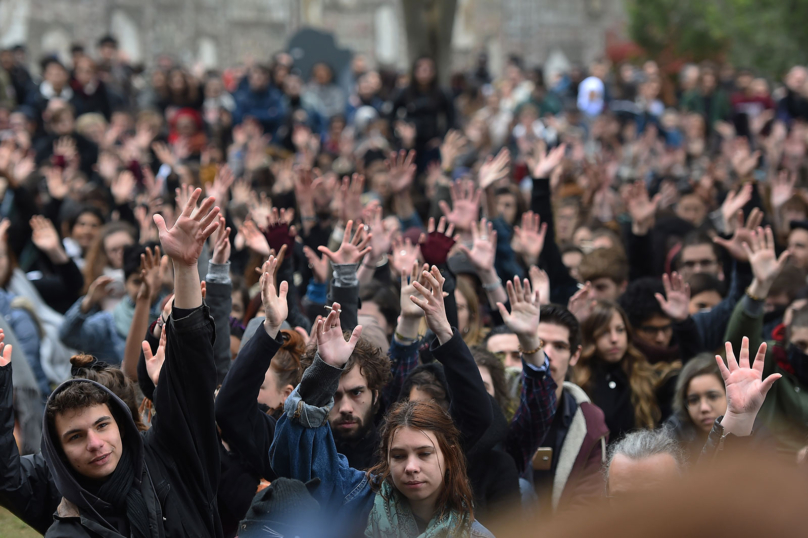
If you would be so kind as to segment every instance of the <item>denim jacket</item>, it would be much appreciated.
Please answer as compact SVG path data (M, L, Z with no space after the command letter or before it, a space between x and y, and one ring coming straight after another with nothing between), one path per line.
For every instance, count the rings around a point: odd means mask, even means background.
M333 395L337 388L342 370L326 364L317 353L312 364L305 372L300 384L286 400L283 414L276 425L274 441L270 449L270 458L273 470L281 477L291 478L307 482L316 478L321 482L312 495L320 504L333 536L350 537L363 535L376 493L371 488L370 477L367 473L350 467L346 457L338 453L328 422L328 414L334 403ZM478 521L473 523L471 535L476 538L494 538Z

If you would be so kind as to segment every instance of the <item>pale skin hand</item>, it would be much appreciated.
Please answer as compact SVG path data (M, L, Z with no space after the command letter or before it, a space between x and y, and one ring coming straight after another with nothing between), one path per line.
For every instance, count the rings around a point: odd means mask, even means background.
M744 336L741 347L739 361L736 360L731 343L726 343L727 366L720 356L716 354L716 360L726 387L727 403L727 411L722 419L722 423L725 433L731 433L736 436L746 436L751 435L755 419L764 402L766 395L776 381L782 377L780 374L771 374L764 381L762 378L767 346L765 342L759 347L753 366L750 366L749 355L749 339Z
M749 260L747 252L742 245L751 241L751 236L754 230L760 226L763 218L763 214L758 208L754 208L750 213L745 225L743 222L743 213L739 210L736 215L736 224L734 233L731 239L727 240L720 237L715 237L714 242L726 249L731 256L738 261L745 262Z
M2 329L0 329L0 367L4 367L11 363L12 350L12 346L4 344L4 333Z
M535 147L533 156L527 158L527 163L533 178L540 179L549 179L552 173L560 164L564 157L566 150L566 144L562 144L553 149L548 152L546 150L546 145L543 141L539 141Z
M647 234L654 224L655 213L663 196L659 193L650 199L644 181L637 181L629 190L626 202L627 208L632 220L632 230L635 235L641 236Z
M363 257L371 251L370 242L372 238L372 234L365 234L364 228L360 226L352 239L350 239L353 228L353 221L349 221L346 225L341 245L339 249L335 252L330 251L326 246L319 246L317 250L330 260L332 264L355 264L360 262Z
M385 163L388 169L388 175L392 191L395 193L401 193L408 192L416 173L416 166L414 163L416 152L412 150L408 152L401 150L398 154L392 152L389 158Z
M450 224L453 224L458 231L467 232L472 228L477 221L480 206L481 190L475 188L473 182L469 181L459 181L452 184L450 191L452 202L452 208L450 209L447 203L442 199L439 203L440 208Z
M507 281L507 292L511 308L510 314L502 302L496 303L505 325L517 335L522 350L529 351L539 348L541 344L537 334L540 317L540 296L538 290L532 290L529 280L525 278L522 284L516 276L512 281ZM529 354L523 353L523 358L528 362L536 366L541 366L544 361L544 353L540 350L535 353Z
M784 251L778 260L775 252L773 232L769 226L765 230L759 227L750 237L749 243L744 242L743 246L751 266L754 277L753 282L748 291L757 297L766 297L772 284L787 262L790 254L788 250Z
M362 175L354 173L350 181L347 176L343 178L338 194L341 200L340 211L340 220L345 223L354 216L362 214L362 207L361 196L364 190L365 177Z
M543 270L534 265L529 269L529 275L532 287L539 293L541 305L550 304L550 280L548 274Z
M263 273L260 280L263 307L265 312L265 318L264 327L268 335L273 338L276 338L282 324L286 319L288 315L287 295L288 291L288 283L285 281L281 282L279 287L276 287L276 275L279 264L277 258L270 256L263 266Z
M211 260L215 264L225 264L229 261L231 250L230 239L229 239L231 231L230 227L225 227L225 219L220 214L219 219L219 231L217 235Z
M670 277L664 273L662 278L665 291L665 296L656 292L655 297L659 303L663 312L675 321L680 322L685 320L689 315L690 287L677 272L673 272Z
M569 299L567 308L577 318L579 322L582 322L589 317L596 303L591 293L591 283L587 281L584 286Z
M790 199L794 193L794 189L797 179L796 173L784 170L772 179L771 186L771 203L775 212Z
M44 175L45 175L48 192L52 198L59 200L65 199L70 189L68 184L64 179L64 171L58 167L49 167L44 169Z
M543 248L548 227L547 223L541 223L539 215L535 214L531 211L527 211L522 216L522 226L514 226L514 238L511 243L512 249L521 256L528 265L533 265L537 264Z
M87 293L81 303L81 310L83 313L87 313L103 299L108 293L108 288L113 282L112 277L102 276L96 279L90 286Z
M239 235L243 238L245 245L254 252L262 256L269 256L270 252L270 248L266 238L263 233L259 230L255 223L249 220L244 223L239 231ZM239 246L238 241L236 243L237 247Z
M162 331L160 337L158 348L155 354L152 354L150 344L146 341L142 341L142 349L144 356L148 375L155 386L157 386L161 370L165 360L165 356L167 336L167 331Z
M141 286L138 292L137 300L146 300L150 305L156 300L159 295L163 279L163 275L167 270L168 256L163 256L161 260L160 251L160 246L154 248L154 252L146 247L145 253L141 254Z
M313 274L315 281L319 283L325 283L328 279L328 259L324 256L321 257L316 254L314 250L307 246L303 246L303 250Z
M62 245L58 234L51 221L41 216L37 215L30 219L29 223L33 232L32 236L32 240L37 248L44 252L54 264L61 264L66 263L69 259Z
M479 184L482 189L486 189L502 179L507 177L510 172L510 151L506 148L504 148L494 157L489 156L480 168L479 175Z
M331 312L325 320L318 320L314 330L319 355L322 360L333 367L342 368L348 361L361 335L362 325L357 326L353 331L348 341L345 341L339 318L341 307L339 303L333 303Z
M110 188L114 198L116 205L123 205L129 203L133 198L133 194L136 183L135 177L130 170L123 170L113 181Z
M414 287L422 297L410 296L410 300L424 311L428 327L435 333L440 345L446 344L453 336L453 332L446 315L444 302L443 287L445 280L436 266L432 266L431 270L422 272L423 277L427 280L429 288L417 282L412 283Z
M420 319L424 317L424 311L409 298L412 296L424 298L416 288L413 283L418 282L423 286L427 285L427 280L422 274L429 271L428 264L424 264L420 271L417 263L413 263L411 272L402 272L401 277L400 304L401 314L397 325L396 332L407 338L416 338L418 334L418 326L420 323Z
M398 273L404 272L416 262L420 256L420 247L417 245L413 245L409 238L403 239L397 237L393 241L390 259L390 263L393 270Z
M729 191L721 207L721 214L724 221L724 226L726 234L735 233L737 221L735 218L740 210L751 200L753 187L752 183L747 183L736 192ZM743 226L743 221L741 216L741 226Z

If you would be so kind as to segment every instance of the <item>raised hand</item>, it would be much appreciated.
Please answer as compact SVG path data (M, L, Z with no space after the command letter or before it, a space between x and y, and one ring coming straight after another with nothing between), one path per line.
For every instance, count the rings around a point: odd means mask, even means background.
M68 194L70 190L70 185L64 180L64 170L59 167L54 166L44 168L44 173L48 192L51 198L58 200L64 199Z
M150 166L145 165L141 167L143 179L143 183L146 189L146 193L150 202L160 197L163 191L165 180L164 176L158 180L152 171Z
M536 337L540 316L540 299L539 292L531 290L531 284L527 278L521 283L518 277L514 277L513 281L508 281L506 286L511 308L510 314L501 301L497 306L506 326L519 336Z
M734 227L734 232L732 238L728 240L716 236L713 241L727 250L730 255L735 259L742 262L749 262L747 250L743 247L743 243L751 243L754 230L760 226L763 218L763 213L757 208L753 208L748 217L745 226L743 222L743 214L740 209L736 214L736 221Z
M502 179L507 177L510 172L510 153L507 148L503 148L497 153L496 157L489 156L481 166L479 172L479 185L481 189L485 189Z
M543 250L548 224L540 222L540 216L530 211L528 211L522 214L522 226L515 226L511 246L514 251L522 256L527 265L536 265Z
M133 200L134 196L133 195L136 184L136 180L134 174L129 170L122 170L113 181L110 187L114 200L117 205L123 205L128 203Z
M457 157L467 144L467 140L460 131L453 129L448 131L440 147L441 165L444 170L452 170L454 167L454 163Z
M365 208L367 213L370 213L369 218L365 218L365 222L369 225L371 236L371 255L375 260L379 260L383 255L389 253L392 243L393 229L387 230L384 224L382 207L376 202L372 202L375 204Z
M539 141L534 149L533 156L527 158L527 163L532 177L536 179L549 179L552 173L560 164L564 157L566 150L566 144L562 144L552 149L548 153L546 150L546 143Z
M414 318L421 319L424 315L424 310L416 304L410 298L411 296L418 297L425 299L414 285L415 281L424 286L428 283L423 273L428 272L429 267L426 263L419 271L418 263L413 263L411 271L408 272L404 271L401 274L401 279L400 302L401 316L407 318Z
M168 230L164 218L158 214L153 217L158 230L161 243L164 251L174 262L187 266L195 266L207 239L219 226L218 216L219 208L213 207L214 199L208 198L204 200L196 214L192 215L197 201L201 194L201 189L195 189L171 230Z
M144 355L147 372L153 384L157 386L161 370L165 360L167 336L167 331L161 331L160 340L156 353L152 355L151 347L147 341L142 341L142 350Z
M342 368L348 361L361 335L362 329L361 325L356 326L347 342L345 341L339 318L341 307L339 303L333 303L331 311L326 319L317 321L315 331L318 353L323 361L332 366Z
M211 260L213 264L225 264L229 261L231 250L230 239L231 229L225 226L225 218L219 215L219 230L214 245L213 254Z
M254 222L250 220L244 222L238 234L242 238L244 243L249 249L263 257L268 257L270 254L270 247L266 237L258 228ZM236 247L240 249L241 245L240 245L237 237Z
M341 222L346 222L351 219L355 218L361 214L363 206L362 207L361 196L364 190L365 177L360 174L353 174L351 180L346 175L343 179L338 192L340 200L340 216Z
M324 256L318 256L314 250L307 246L303 246L303 251L308 261L309 267L311 268L315 281L319 283L325 283L328 279L328 259Z
M472 248L470 249L461 243L459 246L460 250L465 254L479 275L483 275L494 271L494 264L496 253L496 246L497 236L492 224L487 222L486 219L481 219L479 226L472 226Z
M725 345L727 360L726 366L721 357L716 354L716 360L726 387L727 403L727 410L722 421L722 425L726 433L731 433L737 436L747 436L751 434L755 419L763 403L768 392L776 381L783 376L779 374L772 374L762 380L767 346L765 342L760 345L752 367L750 366L749 355L749 339L744 336L741 347L739 361L736 360L731 343L727 341Z
M262 269L263 273L260 280L262 302L264 309L266 318L264 323L265 329L270 336L275 338L280 330L281 325L286 319L288 315L288 306L287 301L288 283L285 281L281 282L279 286L276 283L276 276L279 265L278 261L274 256L270 256L264 264Z
M737 192L729 191L726 196L720 208L726 234L734 233L736 229L736 217L740 211L742 216L742 208L751 200L753 188L752 183L745 183ZM741 215L740 224L743 227L743 218Z
M794 189L797 179L797 173L786 170L781 170L776 176L772 178L771 185L771 200L772 208L775 212L787 202L794 195Z
M414 150L407 151L401 150L398 154L391 152L389 158L385 163L388 169L388 174L391 188L394 193L401 193L407 191L412 184L417 168L414 162L416 154Z
M543 270L534 265L530 267L529 274L532 287L539 293L540 300L540 304L544 305L546 304L550 304L550 280L548 274Z
M787 262L790 252L787 250L782 253L778 259L776 255L773 233L769 226L765 230L759 227L751 236L749 243L744 242L743 247L749 260L755 280L753 288L757 288L754 294L759 297L765 297L774 280ZM758 289L762 286L763 290Z
M434 332L440 344L443 345L453 337L453 331L446 314L444 302L443 287L445 280L436 266L432 266L431 271L421 271L429 287L417 282L411 283L421 296L412 295L408 298L424 311L428 327Z
M35 215L30 219L29 223L33 232L32 236L32 240L35 246L44 253L55 263L62 263L67 262L68 258L61 243L59 235L51 221L40 215Z
M141 285L138 292L137 299L142 300L147 300L150 305L156 300L162 287L163 276L167 270L168 256L160 257L160 246L154 247L154 252L147 247L145 253L141 254L141 268L140 273L141 281Z
M0 329L0 367L4 367L10 364L11 360L12 352L12 346L4 344L4 333L2 329Z
M169 147L169 146L164 143L160 142L154 142L150 145L153 151L162 164L165 164L172 167L172 168L176 166L177 159L176 158Z
M654 225L656 211L662 198L661 193L658 193L651 199L648 194L646 186L644 181L636 181L628 190L626 194L625 203L632 220L632 230L635 235L645 235Z
M416 262L421 254L420 245L413 245L409 238L402 239L400 236L393 240L390 261L392 268L398 274L404 272Z
M586 282L586 284L580 289L569 299L567 309L582 323L591 314L596 303L596 301L593 296L590 282Z
M257 199L252 197L249 207L249 216L261 229L265 228L272 211L272 201L267 197L266 193L261 192Z
M656 292L655 296L663 312L675 321L684 321L689 315L690 287L677 272L673 272L670 277L666 274L663 274L662 279L665 292L665 296Z
M253 194L249 180L245 178L241 178L234 181L231 192L232 201L237 204L248 204Z
M218 168L213 182L205 185L206 195L214 198L216 206L220 208L226 207L228 194L232 185L235 180L235 176L229 166L223 165Z
M306 209L314 212L314 191L323 184L323 180L318 169L297 168L297 180L294 185L296 202L304 214Z
M481 190L475 188L474 184L471 180L453 182L450 190L452 202L451 210L444 200L439 201L439 205L448 222L454 225L457 230L461 232L467 232L473 227L477 220L479 212L481 195Z
M109 294L109 286L113 284L114 280L113 278L106 276L100 276L90 284L88 291L82 301L81 306L82 312L87 313L105 297Z
M364 227L358 225L358 229L351 240L351 234L353 227L353 221L348 221L346 225L341 245L339 249L335 252L330 251L326 246L319 246L318 251L328 258L332 264L354 264L359 263L364 256L371 251L370 243L372 234L365 234Z
M744 136L735 140L733 152L730 159L734 170L740 178L745 178L750 175L757 165L760 155L760 151L751 152L747 140Z
M441 217L436 228L434 217L429 217L427 229L427 234L421 234L418 241L420 250L426 264L440 266L445 264L450 251L456 242L453 234L455 225L449 224L447 228L445 217Z

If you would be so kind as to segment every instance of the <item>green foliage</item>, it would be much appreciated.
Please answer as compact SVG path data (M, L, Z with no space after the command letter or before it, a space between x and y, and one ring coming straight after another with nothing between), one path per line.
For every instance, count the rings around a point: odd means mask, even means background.
M630 37L652 57L667 62L681 59L692 61L729 59L737 66L750 67L772 77L780 77L792 64L808 62L808 0L626 0Z

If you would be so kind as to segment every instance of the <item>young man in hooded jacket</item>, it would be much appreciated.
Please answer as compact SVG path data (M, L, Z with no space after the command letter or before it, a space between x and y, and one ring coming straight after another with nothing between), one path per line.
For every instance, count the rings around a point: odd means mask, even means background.
M218 226L218 210L208 198L192 217L201 190L197 190L170 231L160 216L155 217L164 251L173 259L175 276L174 309L164 332L166 336L155 356L148 355L150 361L164 362L154 398L160 410L148 432L139 433L125 404L105 387L87 380L70 380L61 385L51 396L46 407L43 438L43 455L54 483L63 497L46 536L158 537L167 536L223 536L216 506L216 493L219 477L218 439L213 418L213 394L216 376L213 355L214 328L207 306L203 305L196 263L207 239ZM47 493L52 484L35 479L48 473L29 468L27 493L33 502ZM33 460L33 467L44 465L41 460Z

